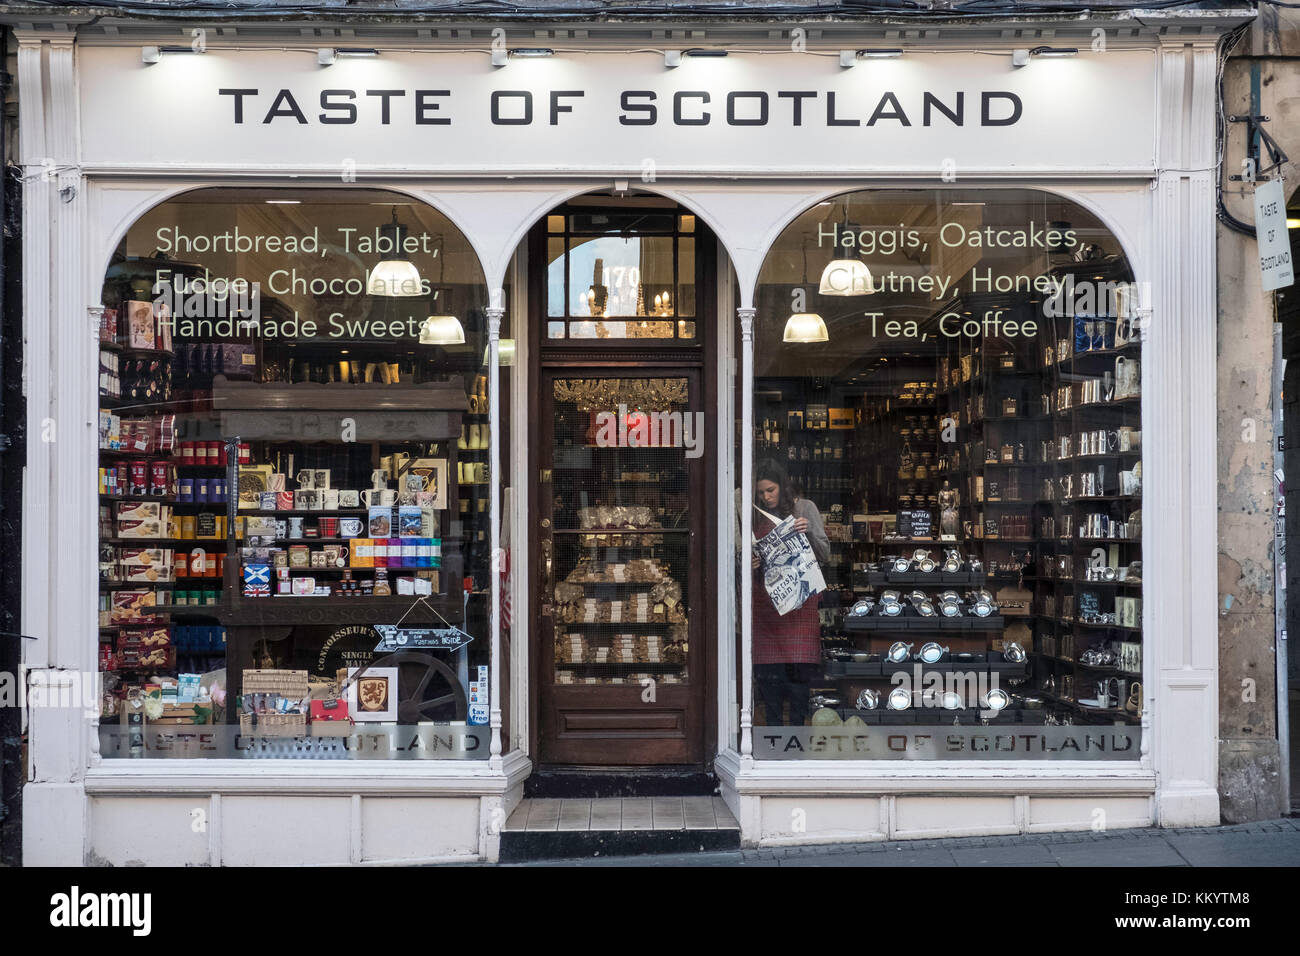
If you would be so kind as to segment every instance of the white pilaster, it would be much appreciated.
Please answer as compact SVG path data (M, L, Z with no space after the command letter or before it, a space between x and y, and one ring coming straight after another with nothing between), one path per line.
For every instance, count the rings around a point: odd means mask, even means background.
M502 558L500 544L501 519L500 462L500 433L499 340L501 323L505 310L502 305L503 291L497 288L492 295L493 305L486 310L488 326L489 462L490 580L490 611L491 633L490 672L490 766L495 772L502 769L502 718L500 668L501 622L500 611L501 589L500 571Z
M1160 52L1161 137L1160 172L1153 197L1157 252L1153 310L1143 349L1145 477L1144 568L1145 575L1144 630L1151 640L1145 664L1148 709L1155 736L1151 750L1158 779L1157 818L1162 827L1219 823L1217 767L1218 707L1217 532L1216 509L1216 364L1214 139L1212 134L1217 91L1216 53L1211 43L1198 40L1197 45L1171 40Z
M749 558L752 538L753 454L753 337L756 309L748 306L736 309L741 329L742 348L740 373L742 382L741 473L740 477L741 501L739 564L740 581L741 667L740 753L742 772L753 768L752 732L753 728L752 625L752 577Z

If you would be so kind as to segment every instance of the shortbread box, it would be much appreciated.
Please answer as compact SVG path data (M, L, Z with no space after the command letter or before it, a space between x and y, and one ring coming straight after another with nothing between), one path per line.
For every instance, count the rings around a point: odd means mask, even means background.
M111 603L110 620L115 624L151 617L157 610L156 592L150 589L141 590L119 590L111 592Z
M119 521L126 519L134 519L143 520L150 519L160 521L164 518L162 502L154 501L123 501L116 504L116 516Z
M146 548L142 549L124 548L120 551L119 560L122 580L127 582L154 583L168 583L174 581L174 562L172 549Z
M147 519L119 519L116 528L117 538L163 538L166 525L162 520L157 518Z

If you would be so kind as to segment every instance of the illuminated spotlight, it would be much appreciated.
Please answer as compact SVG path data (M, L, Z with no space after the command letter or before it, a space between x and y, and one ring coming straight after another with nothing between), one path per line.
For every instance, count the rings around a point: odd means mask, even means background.
M1028 65L1030 58L1036 56L1040 57L1059 58L1076 56L1079 52L1077 48L1057 48L1046 46L1041 46L1030 49L1022 48L1012 50L1012 67L1023 67Z
M547 48L514 48L509 50L510 57L528 58L543 57L549 57L554 55L553 49Z
M141 51L142 63L146 65L151 65L159 63L163 54L195 54L205 52L187 45L164 45L160 46L144 46Z
M675 68L680 66L682 62L682 58L683 54L681 50L664 50L664 64L665 68Z
M378 56L378 50L373 48L318 48L317 55L319 66L332 66L338 58L366 58Z
M728 51L720 49L700 48L695 48L684 51L686 56L695 57L727 57Z

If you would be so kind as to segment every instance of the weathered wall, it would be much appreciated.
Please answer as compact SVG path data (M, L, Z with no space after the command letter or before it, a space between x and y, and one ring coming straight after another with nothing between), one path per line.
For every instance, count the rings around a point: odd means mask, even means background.
M1220 649L1220 781L1222 814L1229 823L1269 818L1283 814L1275 668L1273 413L1280 396L1272 395L1274 297L1261 291L1255 239L1220 225L1218 236L1219 325L1218 345L1219 579ZM1261 113L1270 117L1267 128L1289 156L1300 158L1300 15L1264 6L1250 34L1236 48L1224 74L1224 110L1227 115L1249 113L1253 69L1258 69ZM1222 173L1225 208L1238 219L1253 225L1253 186L1227 179L1240 171L1246 148L1245 124L1229 123ZM1290 161L1282 171L1291 192L1300 176L1300 167Z

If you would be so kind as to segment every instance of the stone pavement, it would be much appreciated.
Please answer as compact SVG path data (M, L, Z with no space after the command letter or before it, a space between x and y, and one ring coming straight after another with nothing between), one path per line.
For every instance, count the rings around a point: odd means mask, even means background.
M1078 832L752 849L723 852L566 860L543 860L504 865L531 866L669 866L928 867L1026 866L1087 867L1300 867L1300 816L1270 821L1208 828L1171 829L1143 828L1100 833Z

